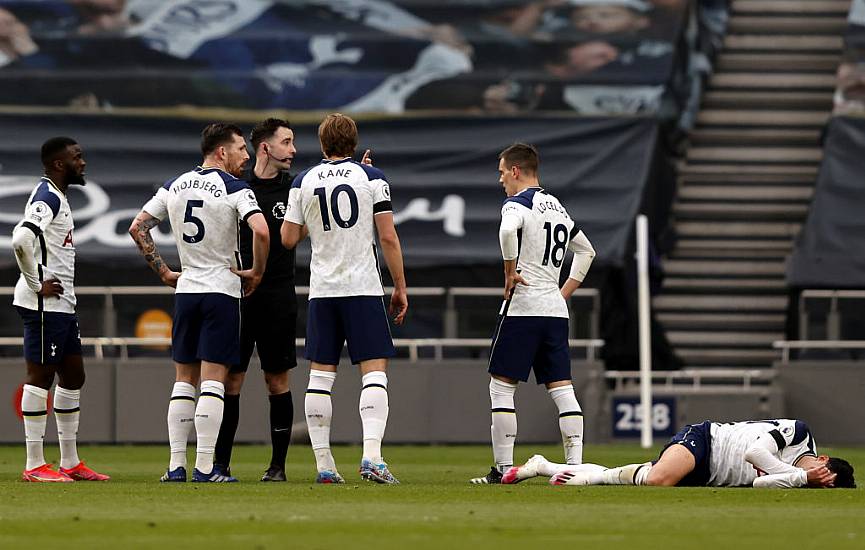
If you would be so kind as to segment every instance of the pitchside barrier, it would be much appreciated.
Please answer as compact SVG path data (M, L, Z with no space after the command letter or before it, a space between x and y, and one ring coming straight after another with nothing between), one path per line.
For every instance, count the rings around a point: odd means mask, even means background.
M489 407L487 362L483 359L458 359L446 357L455 350L489 345L488 341L443 340L395 341L399 348L416 348L415 359L395 359L389 368L390 412L386 440L391 443L489 443ZM82 421L79 435L82 441L108 443L166 442L165 416L174 372L167 354L162 358L86 358L88 378L82 393ZM771 371L755 369L688 369L683 371L654 373L652 423L656 437L668 436L680 425L709 418L726 421L783 416L783 403L772 383ZM641 420L638 403L638 372L605 372L602 363L592 358L603 342L595 340L571 340L573 384L586 419L585 440L590 443L606 442L616 438L639 437ZM520 443L552 443L560 440L556 409L542 386L531 383L521 384L516 395ZM331 439L338 443L359 443L361 428L357 407L360 388L359 369L343 365L333 390L334 420ZM248 372L241 404L241 417L237 440L241 442L264 442L269 439L266 391L255 359ZM19 417L15 413L23 371L22 359L4 359L0 361L0 396L4 402L0 411L0 443L20 443L23 430ZM291 372L291 384L295 399L295 441L303 440L303 395L308 376L308 365L304 362ZM101 339L104 347L132 344L143 344L135 339ZM48 441L55 440L54 416L49 416ZM426 351L439 358L422 358ZM87 339L88 349L95 343Z

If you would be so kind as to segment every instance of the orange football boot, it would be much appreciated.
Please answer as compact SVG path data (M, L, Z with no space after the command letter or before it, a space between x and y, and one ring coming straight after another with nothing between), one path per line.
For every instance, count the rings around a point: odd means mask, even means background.
M60 468L59 472L76 481L105 481L110 479L110 476L96 472L85 465L84 461L80 461L78 465L70 469Z
M52 469L52 465L46 463L39 467L24 471L22 475L22 480L29 482L72 482L75 480L65 474L62 470L58 472Z

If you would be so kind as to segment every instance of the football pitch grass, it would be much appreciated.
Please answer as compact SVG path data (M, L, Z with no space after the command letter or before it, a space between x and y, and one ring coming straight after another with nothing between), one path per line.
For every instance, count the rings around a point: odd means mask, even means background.
M357 473L359 447L335 447L334 452L346 485L313 485L314 467L309 445L296 445L289 451L288 483L257 482L269 457L269 447L241 446L236 449L232 469L241 484L161 484L156 481L166 466L167 446L83 446L81 456L96 469L113 475L113 481L103 483L41 484L20 482L24 446L0 446L0 548L182 548L411 549L503 549L507 548L556 550L611 549L865 549L865 490L772 490L701 488L603 487L551 487L542 477L513 486L472 486L467 479L488 472L491 452L484 446L386 446L386 457L401 486L383 486L361 481ZM586 460L611 465L642 461L653 456L632 445L587 446ZM865 479L865 449L820 449L848 458L857 470L860 487ZM518 462L541 450L550 460L561 460L561 446L517 447ZM45 458L57 460L57 447L48 445Z

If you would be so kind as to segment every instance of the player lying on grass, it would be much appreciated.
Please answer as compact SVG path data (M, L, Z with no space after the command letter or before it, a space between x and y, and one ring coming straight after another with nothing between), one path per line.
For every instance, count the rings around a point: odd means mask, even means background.
M666 486L749 486L760 488L828 487L841 488L855 488L854 470L846 460L817 454L814 439L805 423L799 420L779 419L726 423L708 421L683 427L664 448L656 461L610 468L594 464L575 466L551 463L540 455L534 455L524 465L511 468L503 475L502 484L512 484L540 475L549 476L552 485L643 485Z

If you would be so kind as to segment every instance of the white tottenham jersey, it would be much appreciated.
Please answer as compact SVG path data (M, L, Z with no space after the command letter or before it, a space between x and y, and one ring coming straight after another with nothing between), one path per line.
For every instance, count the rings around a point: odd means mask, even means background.
M199 167L167 182L142 209L155 218L162 220L169 218L180 258L182 273L176 288L176 293L221 293L237 298L241 297L241 279L230 271L231 267L239 268L238 236L239 222L260 211L254 194L245 182L219 169Z
M793 466L804 455L817 456L816 445L807 425L803 421L788 419L767 420L727 423L712 423L710 429L711 436L710 477L709 486L750 486L759 476L790 473L799 470ZM745 459L749 451L765 451L760 465L761 469Z
M74 293L75 251L73 240L74 225L71 211L66 195L59 190L48 177L43 177L31 194L26 204L24 217L15 228L26 227L36 234L34 257L37 263L41 281L53 278L59 280L64 290L63 294L56 298L43 299L28 287L23 275L20 276L15 288L13 305L28 309L41 311L75 313L76 298Z
M286 210L285 220L308 228L312 252L310 267L310 298L361 296L381 296L383 292L375 244L374 215L392 211L389 185L382 171L347 158L339 161L325 161L297 175L292 185Z
M518 243L517 270L530 286L517 284L510 300L503 305L502 314L509 316L538 316L568 318L568 306L560 291L559 284L560 273L567 249L575 253L574 262L582 262L577 275L579 282L583 279L594 255L594 251L589 241L571 218L559 200L538 187L532 187L524 190L505 200L501 212L503 226L517 227Z

